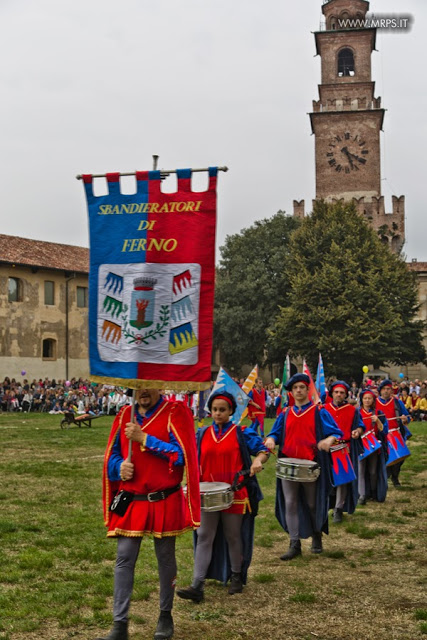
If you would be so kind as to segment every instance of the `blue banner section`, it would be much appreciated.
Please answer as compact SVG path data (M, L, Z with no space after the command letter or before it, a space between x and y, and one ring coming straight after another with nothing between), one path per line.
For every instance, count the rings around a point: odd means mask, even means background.
M148 224L148 212L140 214L141 204L149 203L148 180L136 180L136 194L121 194L119 180L107 180L108 194L96 197L93 192L93 182L84 183L88 207L90 247L89 302L89 327L97 327L97 320L99 312L99 292L101 283L108 299L105 309L112 311L112 317L106 330L106 335L113 343L115 339L114 331L120 331L120 325L114 322L114 316L120 316L118 305L116 315L113 308L123 291L123 277L112 268L105 273L100 284L100 265L107 264L113 265L145 262L146 252L122 252L122 245L124 216L131 218L133 212L137 212L138 238L146 241ZM91 329L89 337L90 367L92 376L117 378L117 363L101 360L98 348L98 332ZM138 366L136 362L122 362L120 376L129 379L137 378ZM146 176L160 181L160 172L148 172Z

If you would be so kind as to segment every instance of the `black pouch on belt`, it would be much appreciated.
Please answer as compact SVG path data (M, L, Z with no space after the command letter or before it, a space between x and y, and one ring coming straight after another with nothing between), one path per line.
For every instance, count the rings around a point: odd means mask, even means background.
M116 494L111 503L109 509L112 512L120 516L124 516L126 512L128 507L134 499L135 494L124 490L121 490Z

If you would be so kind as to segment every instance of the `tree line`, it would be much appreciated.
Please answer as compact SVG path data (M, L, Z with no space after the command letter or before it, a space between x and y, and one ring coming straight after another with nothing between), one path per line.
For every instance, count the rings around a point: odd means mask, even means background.
M353 204L340 202L332 205L318 200L311 215L302 220L286 215L282 210L270 218L255 222L252 226L226 238L220 250L220 262L217 269L214 326L214 343L221 353L221 364L236 373L246 364L270 365L283 362L288 352L294 358L303 356L314 370L321 351L327 375L360 379L362 366L368 362L376 368L388 364L401 365L426 361L427 355L422 341L426 323L416 317L419 305L416 277L408 268L402 255L393 254L356 210Z

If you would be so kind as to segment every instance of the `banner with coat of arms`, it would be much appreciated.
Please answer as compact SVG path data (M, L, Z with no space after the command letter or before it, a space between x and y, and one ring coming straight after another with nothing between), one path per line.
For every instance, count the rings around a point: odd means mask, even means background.
M107 382L135 388L156 387L172 389L200 390L210 387L211 369L215 260L216 200L217 168L210 168L208 190L194 193L191 189L191 169L177 170L178 188L175 193L162 193L160 171L136 172L136 194L121 193L119 173L107 173L108 194L96 196L93 187L95 178L91 175L83 175L89 215L90 247L89 304L89 342L90 376L94 382Z

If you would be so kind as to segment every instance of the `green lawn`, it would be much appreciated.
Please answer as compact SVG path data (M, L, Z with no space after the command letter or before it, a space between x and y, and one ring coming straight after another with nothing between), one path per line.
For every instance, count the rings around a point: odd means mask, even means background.
M308 554L309 541L304 542L304 555L292 563L283 563L277 558L287 548L287 539L274 517L275 476L273 458L259 477L265 496L257 521L255 551L248 584L242 596L229 597L221 584L208 584L206 603L198 606L178 600L175 607L176 639L217 639L258 638L258 631L268 638L340 640L390 640L395 638L413 640L425 634L427 610L425 569L427 564L425 537L425 507L427 423L411 425L414 436L410 443L412 454L403 467L401 490L390 488L388 501L383 505L369 503L345 519L341 527L332 524L322 557ZM102 520L101 477L103 453L112 419L104 417L94 420L92 428L60 429L60 416L29 414L0 414L1 476L0 499L0 640L93 638L110 627L115 541L106 538ZM151 638L158 612L157 571L150 539L143 542L135 583L131 627L132 640ZM178 539L179 584L188 584L192 571L192 549L191 534Z

